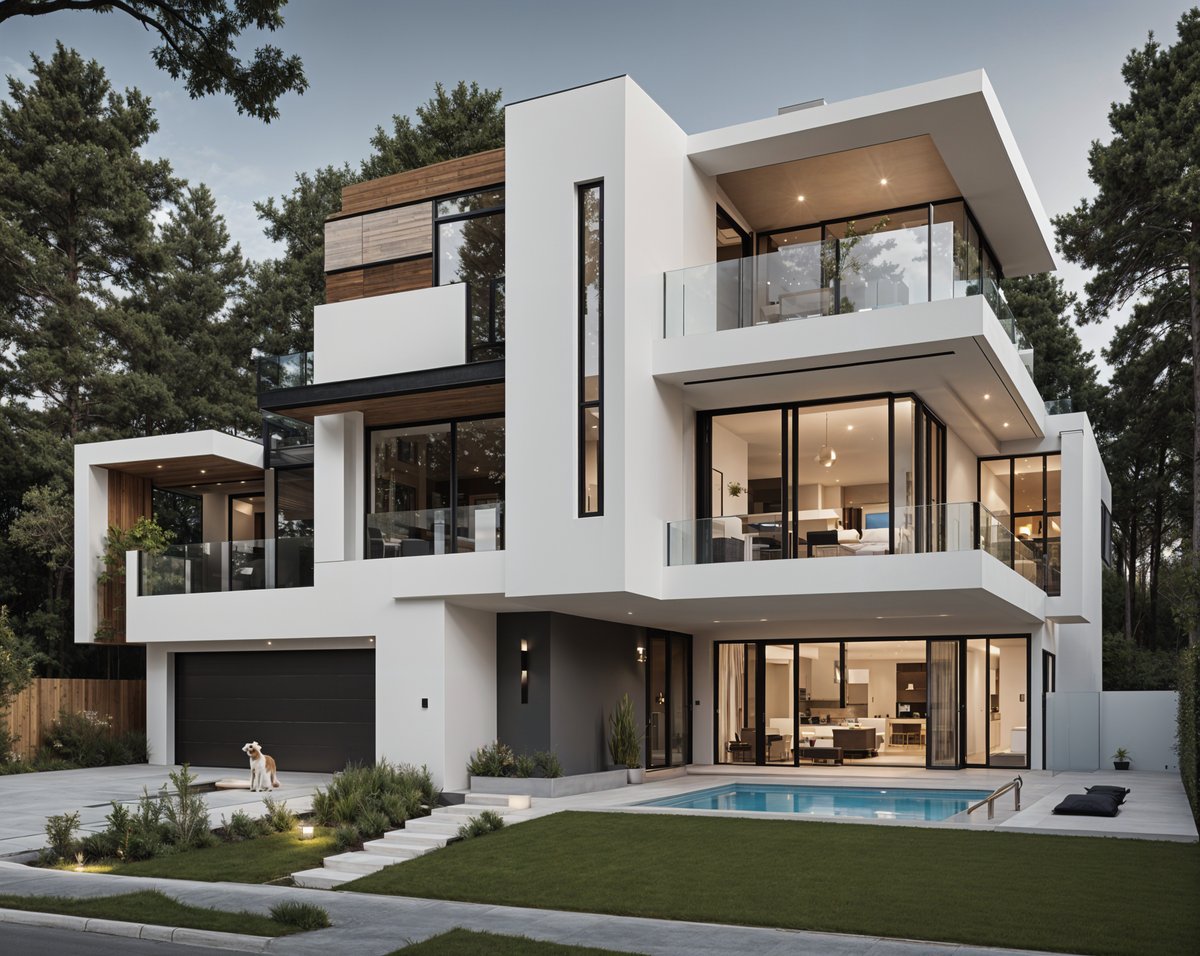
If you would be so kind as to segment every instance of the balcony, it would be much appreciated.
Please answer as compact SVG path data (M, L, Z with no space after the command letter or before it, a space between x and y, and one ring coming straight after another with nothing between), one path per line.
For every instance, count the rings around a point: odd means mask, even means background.
M504 546L504 503L500 500L460 507L371 513L366 516L366 555L367 559L500 551Z
M803 537L798 537L777 520L761 522L762 515L739 515L668 522L667 533L667 566L674 567L708 564L839 558L869 558L883 556L983 551L1051 595L1059 593L1059 570L1034 547L1012 534L1004 522L977 501L895 508L896 528L868 528L863 531L807 530L812 522L806 522ZM795 560L786 556L795 552Z
M209 542L170 546L160 553L138 552L138 596L153 596L308 587L313 585L313 536Z
M283 355L265 355L256 359L258 394L279 389L304 386L314 384L314 354L311 350Z

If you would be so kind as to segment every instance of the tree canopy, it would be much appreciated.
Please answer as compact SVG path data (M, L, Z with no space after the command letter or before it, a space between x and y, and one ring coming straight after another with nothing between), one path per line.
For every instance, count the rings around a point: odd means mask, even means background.
M157 66L184 85L192 99L222 92L232 97L238 111L269 122L279 116L278 101L287 92L303 93L308 85L300 58L268 43L257 48L248 63L237 57L236 43L248 30L274 32L285 25L281 10L288 0L89 0L0 0L0 23L19 16L33 17L68 11L126 15L132 22L156 34L161 41L150 53Z

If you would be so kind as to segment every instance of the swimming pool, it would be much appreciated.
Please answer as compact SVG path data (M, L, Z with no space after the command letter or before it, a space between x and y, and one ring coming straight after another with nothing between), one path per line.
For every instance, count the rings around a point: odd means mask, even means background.
M988 796L989 791L894 788L807 786L774 784L736 783L676 796L643 802L639 806L730 811L786 813L808 816L877 820L941 821L963 811L971 804Z

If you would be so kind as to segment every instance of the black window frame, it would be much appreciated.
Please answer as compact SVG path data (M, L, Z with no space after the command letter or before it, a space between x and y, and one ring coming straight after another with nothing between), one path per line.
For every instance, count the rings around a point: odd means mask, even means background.
M577 400L576 416L577 439L577 508L579 517L601 517L604 513L604 439L606 424L604 410L604 270L604 181L600 179L576 184L576 262ZM592 190L596 190L598 215L597 236L598 255L597 278L597 398L586 399L586 300L587 290L585 261L586 223L584 212L585 195ZM588 510L587 488L585 415L593 408L597 414L599 427L596 444L596 500L594 509Z
M432 288L441 288L440 225L495 215L506 215L506 187L503 182L493 185L442 195L429 200L431 207ZM477 346L493 350L494 354L481 358L475 358L476 345L473 341L471 323L471 288L469 283L461 283L466 285L465 344L465 354L466 362L486 361L503 357L505 339L496 337L497 327L496 304L498 287L502 294L506 277L502 276L489 282L489 339ZM501 204L439 216L438 207L440 203L475 195L498 191L504 194ZM460 284L459 280L445 285Z
M1008 473L1009 492L1008 507L1008 529L1014 540L1018 540L1017 529L1017 519L1041 518L1043 534L1039 537L1029 539L1037 543L1042 561L1042 577L1040 585L1048 596L1060 596L1061 585L1052 588L1049 570L1049 532L1051 519L1058 518L1061 525L1062 505L1061 468L1062 450L1024 454L981 456L977 460L977 488L976 499L982 507L982 470L985 462L1006 460L1009 464ZM1015 464L1017 460L1041 457L1042 463L1042 511L1015 511ZM1048 460L1052 456L1060 459L1059 508L1053 512L1048 509ZM1061 583L1062 567L1061 535L1060 536L1058 578ZM1015 547L1009 550L1009 566L1015 568Z

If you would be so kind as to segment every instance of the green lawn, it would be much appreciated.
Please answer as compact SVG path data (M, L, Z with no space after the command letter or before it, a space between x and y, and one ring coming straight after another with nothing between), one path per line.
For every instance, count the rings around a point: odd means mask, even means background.
M45 896L0 895L0 908L108 919L150 924L273 937L296 933L297 929L264 916L243 912L229 912L182 904L155 890L84 899Z
M206 849L192 850L141 861L118 863L87 868L121 875L246 883L265 883L288 876L297 871L320 866L323 858L335 852L332 831L318 827L312 840L301 840L295 830L235 843L225 843Z
M344 890L626 915L803 929L1100 954L1194 954L1200 930L1200 847L1194 844L830 823L637 814L562 812L452 846L338 887Z
M517 937L455 929L419 943L412 944L394 952L391 956L631 956L627 953L532 940L526 937Z

